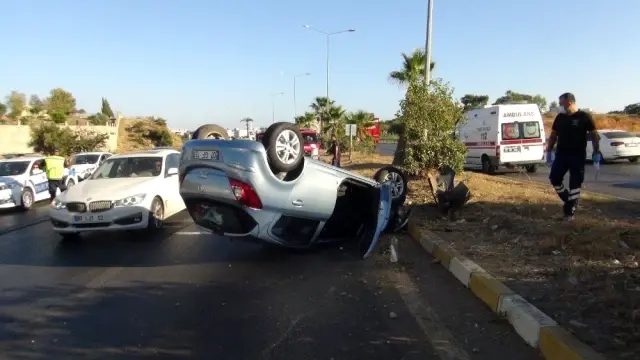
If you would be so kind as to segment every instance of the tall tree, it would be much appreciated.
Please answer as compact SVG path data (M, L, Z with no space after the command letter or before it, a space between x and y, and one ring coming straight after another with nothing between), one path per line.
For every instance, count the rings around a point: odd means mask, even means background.
M44 103L38 96L38 95L33 94L30 96L29 105L29 110L32 114L36 115L43 111L44 109Z
M330 100L326 97L316 97L310 107L316 115L318 119L321 131L323 131L325 122L329 121L330 115L330 110L334 105L336 101Z
M101 111L101 113L109 117L109 118L113 118L114 116L114 114L107 99L106 98L102 98Z
M54 112L58 112L67 115L74 113L76 106L76 100L74 96L69 92L61 88L55 88L50 91L50 96L46 100L46 104L47 110L50 114Z
M414 50L411 54L403 53L401 55L403 59L402 67L400 70L392 71L389 75L389 80L393 83L403 86L407 86L412 80L424 80L425 62L425 53L424 49L419 48ZM431 61L430 68L432 71L435 67L435 63Z
M308 128L315 127L317 121L317 117L315 113L311 112L305 112L304 114L299 116L295 117L295 122L299 127L304 128Z
M556 101L552 101L549 105L549 110L556 109L558 107L558 103Z
M631 115L640 115L640 103L636 103L634 104L630 104L624 107L623 113Z
M11 119L16 119L21 116L22 112L26 109L26 105L27 103L25 94L17 91L13 91L6 97L6 103L10 111L8 115Z
M464 107L463 110L466 111L473 109L482 108L488 104L489 99L489 95L485 95L465 94L460 100Z
M539 107L541 112L545 112L547 108L547 102L545 98L538 94L536 95L532 95L520 93L515 92L511 90L506 91L504 96L497 98L493 105L505 104L520 103L530 103L537 104Z
M6 114L7 110L7 106L3 103L0 102L0 117L1 117Z

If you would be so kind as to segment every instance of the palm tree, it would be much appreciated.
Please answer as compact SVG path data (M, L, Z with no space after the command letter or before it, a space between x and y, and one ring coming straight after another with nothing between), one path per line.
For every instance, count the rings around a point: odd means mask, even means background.
M316 97L310 107L317 116L319 123L320 129L323 129L324 122L330 119L329 113L332 106L333 107L335 103L333 100L330 100L326 97Z
M315 113L311 112L305 112L303 115L295 117L295 123L300 126L298 127L305 128L315 128L316 123L317 121L317 117Z
M389 80L392 82L405 87L412 79L424 79L425 63L425 49L417 48L410 54L402 53L403 61L402 69L400 70L392 71L389 75ZM435 63L431 61L430 70L433 71Z
M363 140L367 138L368 134L366 128L373 125L375 117L373 113L368 112L361 110L349 113L345 115L345 124L356 124L357 126L358 132L357 136L359 140Z
M327 122L323 130L324 133L330 132L329 133L338 135L340 134L344 134L344 128L345 120L344 116L346 112L341 106L332 106L328 109L327 116Z

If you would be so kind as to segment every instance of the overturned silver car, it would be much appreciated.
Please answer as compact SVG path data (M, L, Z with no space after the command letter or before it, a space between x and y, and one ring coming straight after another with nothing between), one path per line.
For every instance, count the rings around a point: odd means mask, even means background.
M408 189L406 177L399 169L390 166L379 169L373 180L304 156L302 136L297 126L291 123L282 122L273 124L267 129L261 142L246 140L229 141L225 130L215 125L205 125L195 131L191 140L183 145L179 169L180 193L192 218L199 227L220 235L250 239L290 248L306 248L322 243L337 241L358 241L358 255L365 259L372 254L382 232L396 230L406 224L406 215L400 217L399 210L405 201Z

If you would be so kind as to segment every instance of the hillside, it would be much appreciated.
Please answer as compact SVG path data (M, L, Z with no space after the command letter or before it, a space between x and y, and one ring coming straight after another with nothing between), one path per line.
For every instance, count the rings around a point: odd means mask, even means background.
M120 120L118 132L118 146L117 153L150 149L156 146L162 145L163 142L171 142L173 147L180 151L182 144L181 137L170 132L165 124L156 122L150 119L125 119Z
M596 123L596 127L599 129L619 129L634 133L640 133L640 116L632 115L604 114L592 114ZM545 132L549 135L553 121L556 115L555 113L549 113L544 115Z

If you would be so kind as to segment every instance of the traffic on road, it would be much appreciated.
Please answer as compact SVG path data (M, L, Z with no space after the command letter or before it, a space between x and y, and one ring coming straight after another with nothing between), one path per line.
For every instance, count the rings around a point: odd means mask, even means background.
M180 153L165 148L113 156L104 160L87 178L58 195L52 203L40 201L28 210L6 209L0 215L0 353L7 359L159 359L471 359L490 360L500 354L512 359L541 359L537 351L529 347L503 322L495 321L495 315L457 282L452 282L447 271L404 234L381 231L394 216L391 208L405 193L388 168L378 176L380 183L325 166L317 170L341 180L379 193L362 198L377 201L371 204L377 222L365 222L346 238L308 250L275 248L218 232L196 225L192 211L187 210L178 190L182 176L178 172ZM226 181L224 190L236 197L224 201L246 207L247 188ZM219 158L238 161L240 155L224 150ZM399 240L391 258L388 250L391 236ZM319 222L311 233L321 232L324 222ZM241 177L253 187L252 177ZM307 216L334 215L310 212ZM312 193L300 192L305 201ZM362 262L364 242L367 260ZM296 146L289 142L289 155ZM226 171L238 176L238 169Z

